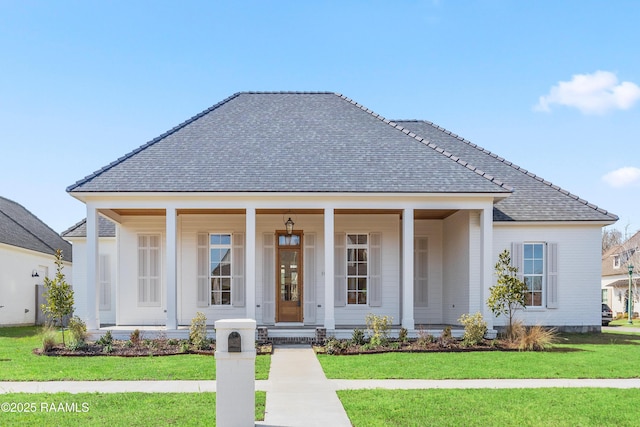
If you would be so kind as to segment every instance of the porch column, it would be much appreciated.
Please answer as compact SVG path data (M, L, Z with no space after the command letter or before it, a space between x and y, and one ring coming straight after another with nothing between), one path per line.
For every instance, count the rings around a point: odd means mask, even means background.
M98 216L96 208L92 204L87 204L87 217L86 221L87 243L87 264L85 312L84 316L88 330L94 330L99 329L100 325L97 309L97 293L96 289L99 283L99 253Z
M492 255L493 249L493 206L489 206L481 211L480 215L481 235L481 291L480 296L481 310L483 317L487 324L489 330L493 330L493 314L489 309L486 303L490 293L489 289L492 285L493 277L493 259Z
M334 295L334 208L325 208L324 213L324 288L325 292L324 311L325 315L324 324L325 329L330 330L335 330Z
M245 243L246 259L245 265L246 307L246 317L255 320L256 316L256 271L255 267L256 259L256 208L246 208L246 223L245 230L246 234Z
M177 270L176 266L177 262L177 213L175 207L166 208L166 318L166 330L173 330L177 329Z
M402 326L410 331L415 329L414 314L414 221L414 210L411 208L404 208L403 213L402 228L403 232L402 241L403 245L402 256Z

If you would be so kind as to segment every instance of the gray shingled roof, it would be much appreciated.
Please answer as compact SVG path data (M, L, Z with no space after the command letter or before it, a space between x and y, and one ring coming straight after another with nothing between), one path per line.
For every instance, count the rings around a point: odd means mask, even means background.
M426 121L389 121L344 96L333 93L237 93L69 187L70 193L93 192L346 192L369 193L510 193L514 194L496 204L494 221L616 221L617 217L520 168L501 158Z
M68 188L69 192L340 192L377 193L509 193L509 188L458 161L449 157L435 146L429 146L412 135L407 135L386 120L343 96L332 93L239 93L216 105Z
M115 237L116 233L115 227L115 223L103 217L99 216L98 219L98 233L99 237ZM69 228L62 233L63 237L71 238L78 237L86 237L87 235L86 222L86 218L85 218Z
M528 171L444 129L426 121L397 121L398 124L412 131L489 174L496 177L513 188L513 193L510 197L496 203L494 210L494 221L616 221L619 217L582 199Z
M0 197L0 242L5 244L46 254L54 255L57 249L63 250L63 260L72 262L72 255L71 244L65 240L53 230L45 224L33 214L21 205L4 197Z

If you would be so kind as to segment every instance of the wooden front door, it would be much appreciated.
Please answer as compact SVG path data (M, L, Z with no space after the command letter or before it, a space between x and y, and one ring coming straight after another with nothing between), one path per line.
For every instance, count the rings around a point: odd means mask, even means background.
M276 313L276 322L303 322L303 292L302 249L302 231L294 232L291 236L281 231L277 232L276 297L277 304Z

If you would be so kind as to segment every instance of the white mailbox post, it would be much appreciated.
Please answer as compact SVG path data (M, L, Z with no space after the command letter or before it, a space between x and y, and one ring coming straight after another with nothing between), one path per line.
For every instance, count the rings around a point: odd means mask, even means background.
M215 321L216 337L216 349L215 353L216 367L216 425L223 427L246 427L255 425L255 360L256 356L255 339L256 321L251 319L228 319Z

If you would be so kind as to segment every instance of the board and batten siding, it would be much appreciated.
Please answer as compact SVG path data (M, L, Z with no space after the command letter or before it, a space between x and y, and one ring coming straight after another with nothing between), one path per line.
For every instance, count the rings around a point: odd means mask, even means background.
M557 225L504 225L497 222L494 226L494 238L493 265L498 261L498 254L505 249L511 251L512 243L557 243L557 308L531 308L517 311L515 317L529 325L582 327L599 326L601 322L601 291L600 287L601 273L601 225L581 225L577 224ZM494 319L494 326L505 326L508 321L504 315ZM547 302L546 289L542 299Z
M441 324L443 316L442 304L443 296L443 229L443 222L439 220L416 220L414 230L415 238L426 239L427 246L426 251L427 264L426 268L427 272L426 289L425 301L419 304L414 304L414 318L416 325L425 324Z
M469 246L470 242L470 214L466 211L459 211L444 220L443 230L444 234L443 254L444 260L443 291L443 324L457 324L457 320L461 315L469 312L470 250Z

